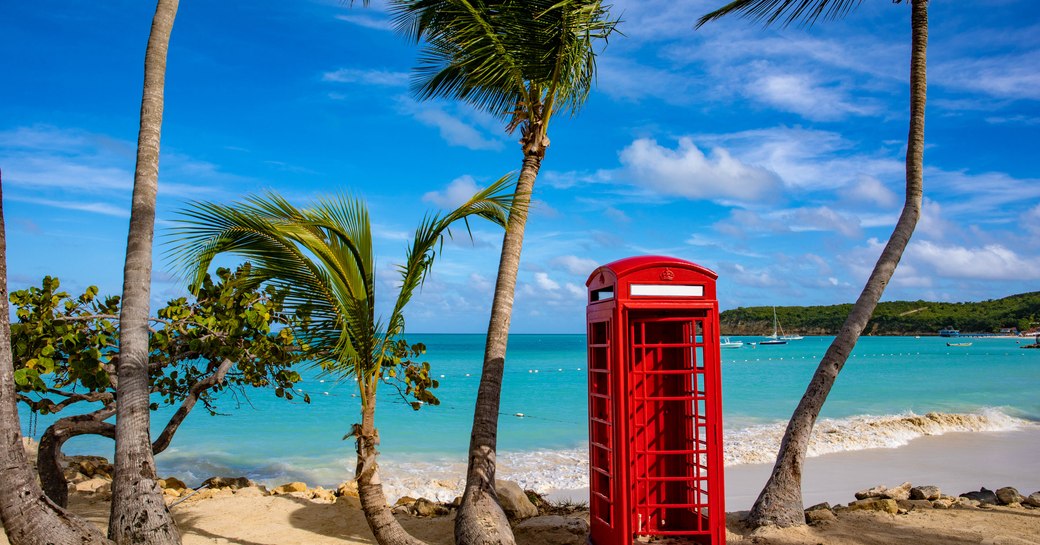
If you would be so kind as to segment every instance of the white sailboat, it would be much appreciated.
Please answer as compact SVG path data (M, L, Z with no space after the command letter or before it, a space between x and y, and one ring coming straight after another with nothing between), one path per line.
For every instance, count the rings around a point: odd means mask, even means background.
M766 340L761 341L757 344L764 345L780 345L787 344L788 340L778 335L778 322L776 314L775 307L773 307L774 321L774 330L771 336L766 337Z
M725 349L730 349L741 348L744 343L739 340L731 340L730 337L720 337L720 348Z

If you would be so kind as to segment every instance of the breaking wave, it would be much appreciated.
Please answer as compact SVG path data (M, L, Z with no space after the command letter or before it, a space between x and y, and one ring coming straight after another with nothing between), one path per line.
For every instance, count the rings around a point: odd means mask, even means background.
M807 456L877 448L898 448L919 437L940 435L952 432L985 432L1008 431L1037 425L1009 415L998 409L992 408L968 414L935 413L876 416L857 416L840 419L826 419L817 421ZM556 490L570 490L588 487L588 454L585 448L579 449L500 453L498 457L498 477L518 483L522 488L544 493ZM389 459L382 462L384 483L388 497L403 495L449 501L461 493L464 482L465 465L461 463L402 464ZM773 462L786 426L786 421L725 432L725 462L726 466Z

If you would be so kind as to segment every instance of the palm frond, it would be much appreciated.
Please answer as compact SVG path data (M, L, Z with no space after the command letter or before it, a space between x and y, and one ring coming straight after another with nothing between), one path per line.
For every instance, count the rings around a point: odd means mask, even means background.
M784 27L796 22L804 26L812 26L819 18L830 19L841 19L860 4L863 0L736 0L703 16L697 22L694 28L699 28L708 22L734 13L756 21L764 20L766 27L782 19Z
M461 100L499 117L511 119L510 128L542 116L546 104L555 104L574 113L583 104L594 81L595 65L594 42L613 33L618 21L609 19L608 9L598 0L391 0L397 29L417 41L426 41L413 77L413 91L421 99L444 97Z
M413 240L407 251L405 263L399 267L402 281L396 302L387 324L386 342L392 341L393 337L403 332L405 327L403 311L416 289L421 286L433 263L445 234L450 235L450 227L458 221L464 221L468 233L472 236L467 219L474 216L483 218L505 228L513 197L510 190L516 181L513 173L500 178L475 194L468 200L452 211L442 216L438 215L426 216L416 230Z

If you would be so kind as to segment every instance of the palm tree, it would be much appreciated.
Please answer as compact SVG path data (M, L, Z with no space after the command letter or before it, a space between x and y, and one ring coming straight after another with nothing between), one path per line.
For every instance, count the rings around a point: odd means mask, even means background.
M120 355L118 362L116 441L109 537L118 544L147 542L156 545L180 544L180 534L165 504L156 473L150 438L150 391L148 358L151 270L164 92L166 60L170 38L179 0L158 0L146 50L144 82L136 163L120 317Z
M495 458L501 387L514 294L527 216L534 184L549 142L547 134L550 121L559 112L577 113L588 96L595 77L595 44L611 35L617 23L600 0L391 0L398 29L425 45L414 79L414 90L419 99L450 98L460 100L503 119L509 132L520 129L523 160L502 248L484 355L483 368L474 414L465 491L456 521L455 538L460 545L480 543L512 543L512 535L495 493Z
M376 460L379 437L375 422L376 393L380 382L396 379L405 383L403 392L415 398L413 405L438 402L427 389L437 386L430 376L428 364L408 361L423 352L421 344L409 348L402 338L406 324L402 311L431 268L439 245L454 223L477 215L504 227L511 195L503 192L511 181L503 177L445 216L427 216L416 231L404 264L400 266L401 285L392 311L385 323L377 320L375 312L375 273L369 216L362 201L345 197L320 201L311 208L299 209L274 193L230 205L196 203L188 209L175 232L182 242L174 252L196 283L202 279L216 254L232 253L252 261L257 282L267 281L289 290L285 301L286 311L299 311L309 318L300 338L310 344L325 370L356 381L361 402L361 424L355 424L350 434L356 438L357 457L356 476L363 511L376 540L381 544L419 545L423 543L407 534L392 515L381 486Z
M895 270L912 235L920 214L923 190L924 119L926 98L927 0L906 0L912 5L911 26L912 36L910 78L910 119L906 158L905 201L900 217L865 286L838 334L823 357L788 425L771 475L749 514L748 522L756 527L771 524L790 526L804 524L801 482L803 465L813 427L823 405L837 377L873 312ZM820 17L837 18L845 15L859 4L861 0L737 0L700 18L697 27L731 13L735 13L772 23L786 16L785 25L795 21L811 24Z
M8 302L6 256L6 240L2 204L2 182L0 182L0 483L0 521L11 545L102 545L111 543L91 524L65 511L46 497L30 465L23 447L18 410L11 342L10 318Z

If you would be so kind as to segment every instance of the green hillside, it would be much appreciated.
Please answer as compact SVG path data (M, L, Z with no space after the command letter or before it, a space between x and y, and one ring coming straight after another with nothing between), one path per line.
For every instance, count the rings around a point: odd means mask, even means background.
M1016 328L1020 331L1031 330L1040 322L1040 292L1031 292L983 302L945 303L921 301L906 301L884 302L879 304L864 333L868 335L935 335L940 329L950 326L963 332L996 333L1003 328ZM780 325L785 332L812 335L832 335L837 333L851 309L851 304L826 306L803 306L775 307ZM773 307L742 307L722 312L720 316L723 335L763 335L772 333Z

